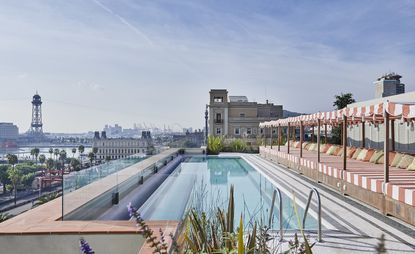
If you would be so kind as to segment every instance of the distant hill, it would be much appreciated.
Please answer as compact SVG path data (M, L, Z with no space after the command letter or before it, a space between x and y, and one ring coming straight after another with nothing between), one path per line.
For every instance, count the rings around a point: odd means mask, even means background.
M283 110L283 118L292 117L300 116L301 115L305 114L306 113L301 113L289 111L287 110Z

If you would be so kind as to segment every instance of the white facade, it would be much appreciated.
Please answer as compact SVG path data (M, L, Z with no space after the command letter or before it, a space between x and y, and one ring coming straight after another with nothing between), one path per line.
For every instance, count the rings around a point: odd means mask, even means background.
M0 123L0 140L14 140L18 139L18 127L12 123Z
M95 138L93 142L93 148L99 149L96 155L98 160L104 160L107 158L112 159L110 160L125 158L131 155L146 155L150 153L153 145L151 138L142 138L138 139L128 138L122 138L106 139L108 138L99 139Z

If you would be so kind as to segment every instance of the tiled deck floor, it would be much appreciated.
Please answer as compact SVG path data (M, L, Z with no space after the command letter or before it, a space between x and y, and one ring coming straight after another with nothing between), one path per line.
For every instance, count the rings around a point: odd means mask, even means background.
M383 170L383 164L375 164L351 159L347 159L347 165L346 170L344 173L344 179L348 182L366 189L383 194L383 185L384 181ZM323 173L337 178L341 178L343 163L343 158L339 156L328 155L324 153L321 153L321 157L320 164L317 163L317 152L303 149L303 155L302 159L299 158L300 148L290 148L290 157L287 153L287 147L281 146L279 155L293 161L296 161L302 164L318 170ZM411 206L415 206L415 171L410 171L393 167L390 167L390 182L385 185L386 190L385 194L393 199L398 200ZM277 154L278 152L276 146L271 150L269 146L260 148L265 152Z

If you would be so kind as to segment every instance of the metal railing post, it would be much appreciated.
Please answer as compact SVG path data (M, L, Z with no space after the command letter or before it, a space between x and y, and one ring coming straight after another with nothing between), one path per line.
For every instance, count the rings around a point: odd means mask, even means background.
M316 195L318 207L318 242L321 242L322 240L322 235L321 230L322 232L321 217L321 200L320 195L317 189L316 188L312 188L310 191L306 207L304 211L304 215L302 224L304 230L309 207L311 203L311 200L314 192L315 196Z
M283 216L282 197L281 192L278 187L274 187L274 189L271 206L269 218L269 228L271 228L272 221L274 209L274 206L276 194L278 194L279 202L279 218L280 236L280 241L284 240L283 239L284 234L283 231Z

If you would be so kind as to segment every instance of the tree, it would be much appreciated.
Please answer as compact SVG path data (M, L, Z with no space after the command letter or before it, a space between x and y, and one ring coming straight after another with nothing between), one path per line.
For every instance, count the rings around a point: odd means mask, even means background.
M79 160L75 158L71 158L70 163L70 167L71 165L72 170L77 171L81 170L80 169L80 164Z
M108 162L111 160L111 157L107 155L105 158L105 161Z
M62 170L64 170L65 166L65 161L67 157L67 155L66 151L62 149L59 154L59 160L63 161L62 162Z
M72 148L72 152L73 156L72 158L74 158L74 156L77 150L76 148Z
M17 156L13 154L8 154L7 156L6 154L7 161L8 159L8 164L12 165L14 167L15 164L17 164L18 160Z
M52 158L52 153L53 155L54 151L51 147L49 150L50 158Z
M46 162L46 166L49 170L53 169L55 162L52 158L49 158Z
M32 160L33 161L35 154L35 149L34 148L30 150L30 152Z
M88 155L89 161L90 159L91 167L95 158L95 154L93 152L89 152Z
M22 176L20 169L13 166L14 167L9 167L8 172L7 170L9 178L13 187L14 195L14 203L16 206L17 200L17 187L21 180Z
M56 160L58 156L60 151L58 151L60 150L56 148L55 150L54 148L54 152L55 160Z
M44 154L40 154L42 155L39 155L39 162L42 164L44 164L46 160L46 156Z
M34 151L34 155L36 159L36 161L35 161L37 165L37 162L40 151L39 148L35 148L33 149Z
M81 144L78 148L80 161L81 163L81 168L82 166L82 157L85 150L85 147L82 145Z
M355 102L355 100L353 97L352 93L344 93L346 94L341 93L340 95L335 95L335 101L333 102L333 106L338 110L345 108L348 105ZM336 144L340 144L341 142L341 128L340 126L338 127L333 127L332 130L332 134L331 143Z
M3 187L3 194L6 193L7 189L6 190L6 185L11 183L8 176L7 169L8 171L8 166L6 165L0 165L0 182L2 183Z
M346 107L346 106L350 104L355 103L355 99L353 97L352 93L344 93L346 94L341 93L340 95L335 95L335 101L333 102L333 106L338 110L339 110Z

